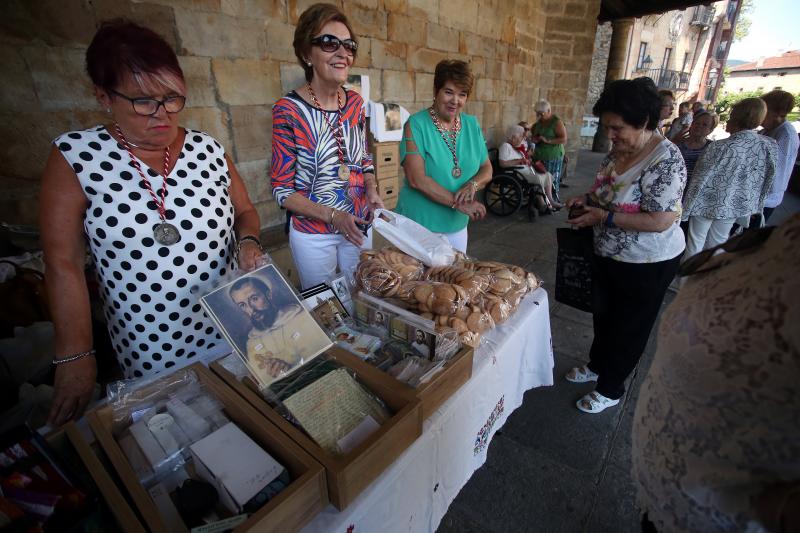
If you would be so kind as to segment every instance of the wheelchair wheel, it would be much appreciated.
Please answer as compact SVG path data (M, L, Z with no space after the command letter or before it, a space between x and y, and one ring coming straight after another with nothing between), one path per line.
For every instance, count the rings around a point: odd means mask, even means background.
M484 197L484 202L488 211L497 216L505 217L513 214L521 207L523 200L523 193L520 184L512 177L505 175L500 175L494 177L485 190Z

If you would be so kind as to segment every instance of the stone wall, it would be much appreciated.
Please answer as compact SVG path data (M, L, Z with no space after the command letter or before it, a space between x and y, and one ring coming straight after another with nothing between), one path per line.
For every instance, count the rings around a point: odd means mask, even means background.
M280 224L282 216L270 194L268 175L271 137L271 104L303 80L302 70L296 62L291 45L295 22L312 0L7 0L0 24L0 57L5 68L0 97L0 220L35 225L38 214L38 182L53 138L64 131L87 127L107 120L95 100L83 66L85 49L100 21L115 17L127 17L160 32L176 49L188 80L189 99L180 121L188 127L204 130L220 140L234 159L259 210L263 227ZM546 97L567 125L570 139L567 151L574 152L579 144L580 121L584 108L600 0L348 0L342 4L362 44L352 72L370 75L372 99L398 102L412 113L429 105L432 98L432 73L437 62L445 57L469 60L477 80L466 110L479 118L491 147L497 145L506 126L522 119L532 120L535 100Z

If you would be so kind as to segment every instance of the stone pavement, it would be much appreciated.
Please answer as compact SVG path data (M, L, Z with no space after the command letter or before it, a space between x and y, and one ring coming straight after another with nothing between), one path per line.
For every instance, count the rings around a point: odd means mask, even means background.
M524 212L505 218L491 217L470 225L469 254L482 259L490 259L518 264L542 277L550 297L551 327L555 359L554 386L528 390L522 404L495 435L489 448L487 460L461 491L440 524L438 533L505 532L641 532L639 512L635 506L635 488L630 474L631 427L638 389L655 352L654 333L637 369L629 380L628 392L618 406L594 415L582 414L574 405L577 399L593 388L593 384L573 384L562 379L567 370L587 361L593 334L591 315L558 303L553 300L556 253L555 228L566 225L566 211L562 210L552 216L538 217L531 223ZM586 192L591 184L603 155L582 150L579 155L578 168L567 180L569 188L562 190L562 200ZM800 198L789 193L770 221L777 223L800 209ZM668 305L675 294L668 292L664 304Z

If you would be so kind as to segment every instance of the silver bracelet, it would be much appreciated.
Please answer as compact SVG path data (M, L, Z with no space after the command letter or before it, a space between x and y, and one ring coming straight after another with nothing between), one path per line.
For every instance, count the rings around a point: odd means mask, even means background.
M52 362L53 365L57 365L70 362L89 356L95 355L96 351L95 349L91 349L91 350L68 356L62 358L54 359Z

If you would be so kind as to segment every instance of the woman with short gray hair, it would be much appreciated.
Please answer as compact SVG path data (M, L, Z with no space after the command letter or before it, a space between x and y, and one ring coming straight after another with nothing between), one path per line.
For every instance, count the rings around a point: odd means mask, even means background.
M525 128L519 125L511 125L506 132L506 141L499 147L498 162L501 168L518 167L514 169L521 174L528 183L539 185L545 194L544 199L539 196L538 214L547 214L561 209L562 205L554 200L552 193L552 178L549 172L536 172L533 168L531 163L529 147L524 138L525 134Z
M550 103L546 100L539 100L534 107L537 121L532 128L532 140L536 145L533 158L542 162L547 170L552 176L553 186L555 193L554 197L558 199L565 151L564 146L567 141L567 133L563 122L552 112Z

